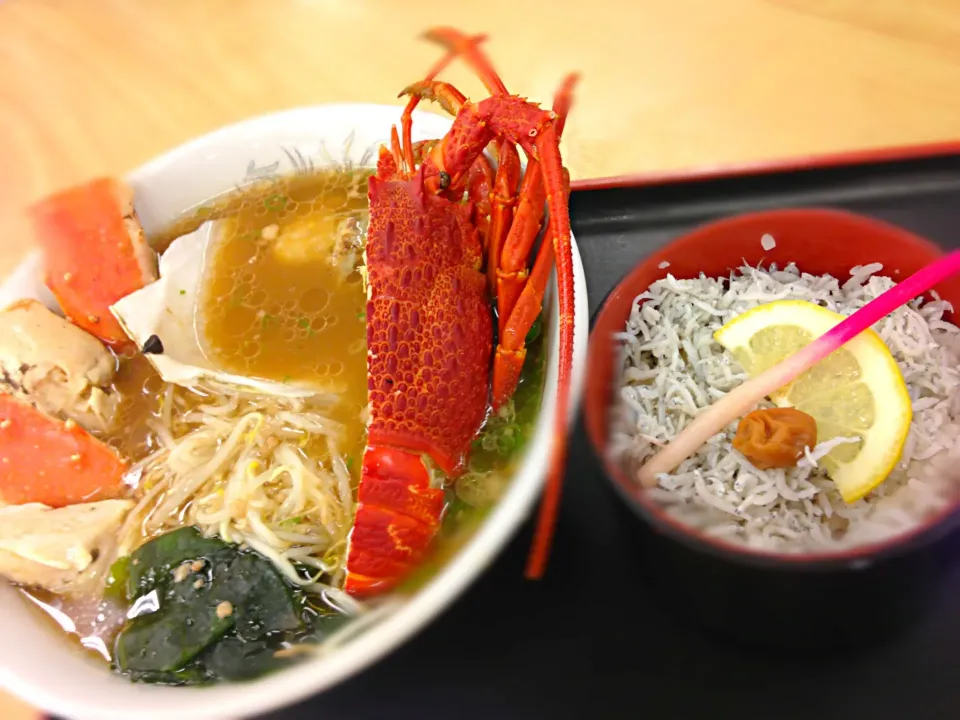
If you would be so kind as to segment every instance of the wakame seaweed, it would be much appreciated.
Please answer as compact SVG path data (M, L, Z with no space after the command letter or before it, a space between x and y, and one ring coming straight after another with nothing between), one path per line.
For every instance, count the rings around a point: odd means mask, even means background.
M116 669L136 681L171 684L195 684L255 677L292 661L277 652L288 645L321 638L343 619L339 616L320 613L311 606L303 592L286 581L267 558L222 541L203 537L195 528L187 527L159 536L115 564L111 572L110 592L134 608L134 616L116 638L114 658Z

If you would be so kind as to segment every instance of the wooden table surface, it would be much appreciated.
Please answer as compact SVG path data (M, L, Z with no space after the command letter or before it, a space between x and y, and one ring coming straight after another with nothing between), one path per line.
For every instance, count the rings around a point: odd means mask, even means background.
M450 24L492 36L487 47L510 90L547 103L564 73L578 69L583 79L564 139L564 156L574 179L630 173L673 170L887 146L952 140L960 136L960 2L953 0L596 0L562 3L551 0L486 0L474 3L425 0L0 0L0 274L9 271L32 242L23 212L26 204L57 188L101 173L121 173L196 135L255 114L302 105L336 101L396 102L397 91L420 76L439 52L417 37L429 25ZM447 75L469 95L482 96L479 84L458 66ZM31 712L0 696L0 718L32 717Z

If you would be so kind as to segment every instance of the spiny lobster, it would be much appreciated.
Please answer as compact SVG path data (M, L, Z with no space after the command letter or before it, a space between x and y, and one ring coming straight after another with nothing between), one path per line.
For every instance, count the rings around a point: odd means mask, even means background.
M444 46L446 55L422 80L400 92L410 98L388 147L381 147L376 174L369 180L369 223L366 256L369 420L356 515L347 553L345 589L354 595L369 595L395 587L423 558L439 528L444 506L444 490L431 485L429 460L450 478L463 472L472 440L479 433L490 403L497 410L515 391L526 354L524 341L541 309L550 270L556 260L559 293L560 365L551 468L527 575L542 575L557 508L564 464L574 332L574 287L568 206L569 176L560 159L559 138L570 106L576 75L569 76L559 90L551 112L508 92L479 45L485 36L470 37L452 28L434 28L425 37ZM421 100L432 100L455 116L451 130L440 140L412 143L412 112ZM491 96L473 104L452 85L434 79L454 57L466 59ZM526 265L544 219L544 206L549 213L543 241L530 272ZM499 343L494 353L491 295L497 299ZM496 141L497 165L495 172L483 151ZM517 145L529 159L522 174Z

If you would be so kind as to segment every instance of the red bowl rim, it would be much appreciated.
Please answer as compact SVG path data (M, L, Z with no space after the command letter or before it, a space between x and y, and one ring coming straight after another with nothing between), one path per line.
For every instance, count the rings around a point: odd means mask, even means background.
M841 566L856 568L865 567L881 557L902 553L917 545L931 543L947 535L960 525L960 494L955 495L953 503L904 532L882 540L835 551L792 553L752 548L707 535L668 514L659 504L644 497L620 466L612 461L607 450L606 437L612 387L599 387L601 373L588 372L586 397L605 397L604 402L587 402L584 411L585 427L595 456L616 492L631 510L655 529L694 549L742 563L805 570L818 570ZM705 235L713 235L722 226L739 224L747 220L777 219L785 215L828 218L850 222L897 239L935 257L944 255L943 249L931 241L890 223L847 211L821 208L784 208L776 210L737 214L704 224L662 246L639 262L610 291L593 318L588 354L588 367L596 367L603 352L596 330L611 311L614 299L629 291L631 300L646 289L627 290L638 285L638 278L653 265L658 266L667 255L686 245L695 245ZM954 323L960 316L960 306L954 311Z

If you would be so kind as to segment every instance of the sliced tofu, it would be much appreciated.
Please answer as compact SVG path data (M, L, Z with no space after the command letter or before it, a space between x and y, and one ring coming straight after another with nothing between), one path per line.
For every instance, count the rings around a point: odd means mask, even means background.
M116 374L116 360L103 344L91 335L57 315L35 300L22 300L0 312L0 390L25 400L53 417L73 420L88 430L106 430L112 426L120 397L110 386Z
M112 544L127 513L134 505L130 500L107 500L55 509L36 503L23 505L0 507L0 574L15 583L57 591L78 578L100 554L107 545Z
M136 348L108 309L113 303L157 279L157 256L147 242L134 208L132 188L116 178L99 178L47 197L33 206L31 212L38 242L44 250L45 282L68 317L77 325L112 347L126 351Z

